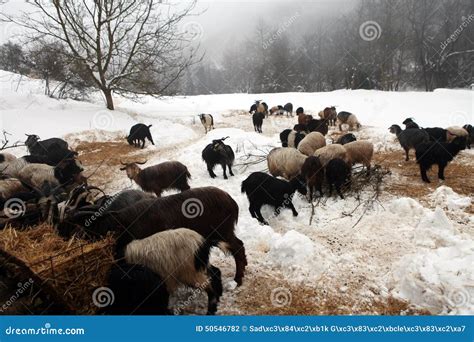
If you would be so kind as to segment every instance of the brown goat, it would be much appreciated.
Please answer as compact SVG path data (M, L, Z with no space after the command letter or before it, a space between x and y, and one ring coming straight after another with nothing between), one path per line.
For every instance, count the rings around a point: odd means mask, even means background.
M117 235L116 246L117 258L122 257L123 249L127 244L136 239L142 239L161 231L183 227L194 230L210 241L214 240L227 243L229 249L235 260L236 266L235 282L241 285L247 261L243 242L235 234L235 226L238 220L239 208L234 199L227 193L215 187L204 187L202 188L194 188L184 192L160 198L145 199L117 211L107 211L88 225L89 219L96 209L88 211L79 211L68 217L57 227L60 236L69 238L76 233L86 233L85 238L94 240L104 238L109 232L113 232Z
M311 115L307 115L307 114L302 113L298 115L298 124L306 125L314 118Z
M333 105L332 107L327 107L322 111L320 111L318 115L319 115L321 119L327 120L329 125L331 126L335 126L336 124L337 114L336 109Z
M325 177L324 167L318 157L314 156L309 156L305 161L301 169L301 176L304 178L309 189L309 201L312 201L315 191L319 191L321 197L323 193L322 191L322 187Z
M175 161L168 161L142 169L136 164L143 164L146 162L122 163L124 166L119 170L125 170L129 179L133 180L136 184L140 186L143 191L150 192L154 192L160 198L162 191L169 189L176 189L182 191L190 189L188 182L188 180L191 176L186 166L179 162Z

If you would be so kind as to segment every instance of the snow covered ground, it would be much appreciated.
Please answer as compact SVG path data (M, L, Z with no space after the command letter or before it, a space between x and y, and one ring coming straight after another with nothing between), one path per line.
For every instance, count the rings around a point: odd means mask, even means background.
M83 142L122 142L130 126L138 121L151 124L156 146L147 145L146 151L149 165L167 160L178 160L186 164L192 175L191 187L214 185L230 193L240 207L237 235L245 242L249 264L242 288L235 288L232 280L234 265L230 258L216 250L212 259L223 271L226 290L220 309L221 314L254 313L239 307L242 295L263 274L273 276L289 286L282 289L278 281L270 284L263 296L268 307L291 306L292 290L303 286L312 289L315 301L321 300L322 293L351 298L349 312L364 313L380 313L376 310L358 309L359 304L391 297L406 300L409 304L436 314L474 314L474 219L471 202L473 193L459 194L434 179L434 191L422 198L399 197L384 191L377 203L363 214L357 198L350 196L343 200L333 196L316 206L313 222L310 226L311 206L304 198L296 196L294 203L300 215L293 217L290 210L285 210L277 217L272 217L273 209L264 207L263 217L269 217L270 226L262 226L249 215L247 198L240 191L240 184L251 172L265 170L266 162L245 168L241 166L246 153L261 154L279 145L278 132L294 125L296 118L273 117L265 120L262 135L254 133L250 116L246 112L255 99L262 99L270 105L293 103L295 107L303 106L308 113L316 113L327 105L337 105L337 109L355 113L364 126L356 135L375 144L377 153L400 150L400 164L404 164L401 150L387 129L392 123L400 124L407 117L414 117L421 126L447 126L474 123L474 91L439 89L432 93L416 92L395 93L359 90L355 91L342 90L326 93L240 94L160 98L147 97L137 102L117 97L115 112L105 110L99 95L94 95L92 103L52 99L42 95L42 82L0 71L0 129L10 133L9 142L24 141L24 133L35 133L41 137L64 136L74 147ZM220 169L216 168L217 179L210 179L200 153L211 139L226 137L236 153L235 177L224 180ZM114 169L114 177L108 179L108 191L116 191L131 185L124 173ZM205 135L196 114L213 113L216 129ZM461 152L463 163L474 164L473 150ZM474 184L474 175L465 174L465 184ZM410 180L418 186L424 186L417 175ZM23 155L25 148L16 148L13 153ZM275 298L275 293L284 297L284 303Z

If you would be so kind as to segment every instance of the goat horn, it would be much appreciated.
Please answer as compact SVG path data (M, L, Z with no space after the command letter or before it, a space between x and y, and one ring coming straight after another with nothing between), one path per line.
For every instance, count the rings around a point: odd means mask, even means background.
M142 165L146 163L148 161L146 160L143 162L134 162L137 164Z
M225 140L231 137L227 136L227 137L221 138L221 140Z
M120 158L120 163L123 165L129 165L127 163L123 163L121 159Z

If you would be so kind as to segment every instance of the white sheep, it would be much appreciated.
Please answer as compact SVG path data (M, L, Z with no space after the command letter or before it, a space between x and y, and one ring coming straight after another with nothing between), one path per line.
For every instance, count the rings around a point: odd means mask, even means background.
M210 114L200 114L198 115L202 124L205 129L206 135L207 133L207 132L214 128L214 123L213 116Z
M298 150L302 153L308 156L312 156L316 150L322 147L326 146L326 141L324 136L319 132L312 132L307 135L303 139L299 144L298 146Z
M348 159L352 165L357 163L361 163L366 167L368 172L370 170L372 157L373 157L374 147L372 143L368 141L354 141L343 145L347 152Z
M320 160L322 165L325 166L329 163L332 159L339 158L343 160L349 164L349 160L347 152L343 145L336 144L332 144L323 147L319 149L314 152L314 156L319 157Z
M3 174L7 174L11 177L17 178L19 176L19 172L26 166L31 164L42 163L46 163L47 158L42 156L26 156L14 159L0 164L0 169Z
M147 267L161 276L164 280L168 291L172 294L181 284L195 288L205 289L208 294L209 304L209 313L214 313L217 307L217 303L222 292L222 283L219 290L220 276L220 271L216 268L209 264L209 256L211 247L215 245L195 231L185 228L176 228L176 229L161 231L141 240L135 240L129 243L125 249L125 258L128 264L139 264ZM218 246L225 251L227 251L227 246L221 242ZM213 270L218 270L211 274Z
M28 185L40 189L45 182L54 187L66 184L73 181L77 183L84 181L84 177L82 174L83 168L79 160L64 160L56 166L52 166L44 164L29 164L23 167L18 173L18 179L19 179Z
M464 137L467 139L469 135L468 131L465 129L461 127L457 126L451 126L446 129L447 131L447 136L446 138L447 142L451 142L457 137Z
M5 153L0 153L0 164L4 163L5 162L10 162L17 159L17 157L12 154L4 152Z
M300 174L302 166L307 157L307 156L295 149L290 147L283 147L279 148L275 148L268 153L267 160L268 167L270 174L276 177L281 176L288 180L290 180Z
M8 179L4 179L0 180L0 199L5 200L9 199L11 197L20 192L27 191L27 190L23 185L20 180L19 180L15 178L6 178Z

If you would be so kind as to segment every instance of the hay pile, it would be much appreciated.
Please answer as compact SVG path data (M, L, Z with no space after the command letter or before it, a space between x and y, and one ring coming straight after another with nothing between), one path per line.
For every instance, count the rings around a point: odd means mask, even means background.
M76 238L66 241L59 237L52 226L46 224L42 224L30 229L21 231L9 227L0 232L0 249L22 262L37 276L42 284L36 284L44 290L57 292L53 296L61 299L72 312L83 314L94 313L96 309L92 300L92 293L97 287L105 285L107 273L113 261L112 249L114 241L111 236L97 242L91 243Z

